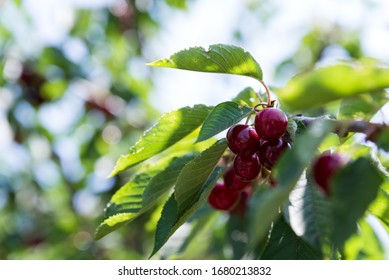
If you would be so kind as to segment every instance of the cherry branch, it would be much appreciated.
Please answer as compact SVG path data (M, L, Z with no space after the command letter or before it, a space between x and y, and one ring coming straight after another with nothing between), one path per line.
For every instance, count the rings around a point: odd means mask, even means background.
M308 117L300 115L297 115L292 118L301 121L305 126L309 127L319 120L325 119L332 122L334 126L333 132L341 137L345 137L349 133L362 133L366 135L366 139L371 141L376 142L381 132L385 130L389 130L389 126L385 124L374 123L366 121L356 120L338 120L327 117L329 116L313 117Z

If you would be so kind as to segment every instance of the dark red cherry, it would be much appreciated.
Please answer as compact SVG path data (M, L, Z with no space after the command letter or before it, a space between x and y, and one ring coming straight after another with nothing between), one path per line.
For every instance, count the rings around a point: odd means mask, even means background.
M343 166L347 163L347 159L344 155L336 154L324 153L315 160L313 164L313 177L318 186L323 190L326 195L330 195L331 191L331 180L336 172Z
M228 189L225 185L224 183L217 183L212 190L208 198L208 201L211 206L216 209L221 210L230 210L234 206L237 204L239 197L239 192L234 190Z
M282 139L277 139L279 140L271 141L264 141L261 146L258 152L258 154L261 164L267 168L267 169L271 170L279 158L284 152L285 150L290 149L290 144L284 140Z
M249 182L255 179L259 174L261 169L261 165L257 154L255 154L247 158L242 157L239 155L236 156L233 163L234 169L235 174L240 180Z
M248 125L238 124L231 127L228 131L226 137L228 146L233 153L238 154L244 157L248 157L257 152L259 148L260 144L260 139L254 127Z
M251 184L248 182L241 181L235 174L233 166L230 166L226 171L223 178L225 183L226 187L233 190L240 191L247 187L247 186Z
M287 116L280 109L276 108L265 108L257 113L255 120L255 129L258 135L261 139L268 140L275 140L282 137L285 134L288 122Z
M245 215L247 211L249 199L253 191L251 187L247 187L242 191L240 193L239 201L236 206L231 209L230 211L231 215L236 215L242 218L244 218Z

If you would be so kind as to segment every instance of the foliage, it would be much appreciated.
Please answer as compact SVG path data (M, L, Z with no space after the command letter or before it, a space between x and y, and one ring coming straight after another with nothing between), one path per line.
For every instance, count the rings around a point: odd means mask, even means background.
M235 246L231 239L234 257L251 257L265 259L299 259L346 258L354 254L348 242L355 239L358 232L358 223L363 223L362 231L371 231L363 219L369 215L374 215L387 224L387 206L389 202L386 190L388 179L381 167L381 163L374 161L372 151L361 153L338 172L334 178L331 196L327 197L321 192L312 178L311 165L327 140L332 138L332 133L346 132L352 127L353 117L363 115L365 119L364 126L369 129L363 132L385 150L388 127L371 124L367 121L386 101L385 90L388 86L388 67L376 62L357 60L316 68L296 76L282 88L277 90L280 104L289 114L288 135L293 145L277 162L270 175L275 183L275 187L269 187L268 178L263 173L254 184L247 211L230 210L223 214L233 217L238 213L243 219L243 225L229 223L229 231L234 226L247 237L242 246ZM209 148L197 155L189 146L184 153L191 156L170 182L173 187L172 193L160 211L160 217L156 225L155 241L151 256L155 255L183 224L203 216L195 214L210 210L205 200L231 160L231 153L226 147L224 136L215 143L210 144ZM144 135L125 158L127 162L138 162L139 145L150 147L147 158L162 152L173 144L179 144L182 135L199 127L197 142L212 138L246 117L248 123L258 107L247 101L246 96L253 89L246 89L231 101L225 101L206 111L194 114L182 114L174 121L165 122L167 117L189 109L184 108L161 117L160 121ZM206 52L203 48L190 48L174 54L169 58L156 61L148 65L206 72L242 75L255 78L267 89L263 81L261 68L250 54L237 47L219 44L211 46ZM311 124L312 118L305 119L301 114L306 109L330 105L335 101L339 101L338 109L343 121L339 122L320 116ZM145 174L141 173L132 179L113 196L108 208L114 203L118 196L130 196L134 191L140 197L145 195L142 188L128 186L137 183L137 177ZM340 141L331 147L349 155L358 154L349 147L365 145L349 135L347 141ZM115 228L122 225L122 219L116 219L120 209L111 213L105 211L111 227ZM165 201L164 192L159 191L153 198ZM156 144L161 144L159 149L154 149L155 140L148 140L148 135L161 141ZM134 165L128 163L121 169L116 168L114 174ZM164 181L160 179L158 187L165 191ZM106 219L97 231L97 237L101 237L101 226L107 223ZM163 139L171 139L172 131L177 128L171 143ZM266 104L258 103L263 106L272 106L269 98ZM167 166L160 173L165 172L171 167ZM370 253L376 255L381 254L375 251ZM299 115L291 115L298 110ZM375 132L379 137L371 137ZM379 245L375 250L381 250Z

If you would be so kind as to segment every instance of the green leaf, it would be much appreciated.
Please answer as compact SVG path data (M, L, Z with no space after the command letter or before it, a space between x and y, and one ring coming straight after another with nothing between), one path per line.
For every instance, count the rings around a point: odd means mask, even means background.
M158 67L164 67L195 71L241 75L251 77L262 81L262 71L259 64L257 62L249 53L244 51L242 48L234 46L221 44L217 44L215 45L211 45L207 51L201 47L195 47L180 51L174 54L168 59L163 59L155 61L147 65Z
M202 126L198 137L197 142L200 142L208 139L214 136L228 128L237 123L245 117L252 111L249 107L241 106L234 102L228 101L219 104L211 111Z
M389 180L387 179L385 183L379 188L377 197L376 198L369 208L369 212L378 218L382 221L388 226L389 226Z
M244 89L243 89L236 97L232 99L232 101L239 104L239 105L253 107L259 103L258 97L256 93L253 88L249 87L248 87Z
M344 99L341 104L338 115L337 119L357 119L370 120L374 115L388 100L387 93L384 91L379 91L379 92L363 94Z
M314 183L310 173L307 172L307 179L301 180L296 187L290 194L289 198L289 202L284 209L284 217L295 233L309 244L318 252L323 252L325 256L329 258L332 256L331 251L331 239L330 241L333 225L331 207L330 201L324 196L320 192L318 188Z
M383 151L389 152L389 129L386 129L379 134L378 139L376 143L379 148L385 150Z
M356 231L358 219L362 218L369 206L374 200L376 198L379 187L383 181L382 175L375 165L368 158L359 158L338 171L332 181L332 204L334 224L333 241L336 248L342 249L345 241Z
M322 106L330 102L340 99L353 96L364 93L378 91L389 87L389 68L374 61L362 61L346 62L339 64L316 69L312 71L303 73L292 78L284 88L280 89L277 93L280 103L292 110L296 111L308 108Z
M321 259L321 255L316 251L307 243L304 240L297 236L287 223L285 221L283 216L280 216L273 226L268 243L260 259L269 260L316 260Z
M343 256L344 259L349 260L381 260L385 259L385 250L382 245L374 229L371 227L366 219L361 219L358 223L358 232L348 239L345 245Z
M183 10L187 9L187 5L186 0L165 0L167 4L175 8L181 9Z
M162 248L162 247L181 225L185 223L207 200L208 196L220 175L222 170L221 168L217 167L212 173L208 179L203 186L201 191L198 196L193 200L191 205L187 208L185 212L180 214L178 204L175 198L174 192L166 204L157 225L156 236L153 250L150 256L150 258Z
M201 153L201 154L184 167L177 180L175 188L175 198L178 204L178 214L181 215L191 207L193 203L200 195L203 187L215 168L217 164L227 147L225 139L221 139L209 148Z
M212 108L204 105L196 105L193 107L185 107L178 110L167 113L162 116L156 125L147 130L136 144L130 148L129 154L120 157L111 175L112 176L145 160L163 151L179 141L192 132L202 124L208 115Z
M105 219L98 227L95 234L95 238L99 239L127 223L148 210L154 206L158 201L174 184L180 172L185 165L194 158L191 154L180 158L171 158L145 168L113 195L105 211Z
M249 247L253 248L255 245L266 237L270 226L278 214L281 206L287 201L289 194L296 185L306 168L314 156L317 149L326 136L328 135L332 128L331 122L323 120L305 131L304 133L297 136L292 148L284 153L278 161L272 173L277 183L276 187L271 189L267 188L261 188L255 192L251 200L249 210Z

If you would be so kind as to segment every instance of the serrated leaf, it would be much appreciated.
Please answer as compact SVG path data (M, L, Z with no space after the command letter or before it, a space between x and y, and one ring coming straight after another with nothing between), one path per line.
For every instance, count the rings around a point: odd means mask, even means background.
M193 107L186 107L164 114L155 125L145 132L138 142L132 147L127 155L121 156L117 162L115 167L110 176L112 176L145 160L163 151L179 141L199 127L205 120L212 108L204 105L196 105Z
M389 87L389 68L380 64L375 61L362 61L346 62L330 66L319 68L296 76L290 80L286 86L278 91L277 95L281 103L290 110L298 111L303 109L322 106L328 103L339 99L346 98L369 92L375 92Z
M334 224L334 230L332 239L336 248L342 249L345 241L356 231L358 219L362 218L369 206L377 196L377 194L379 187L383 181L381 173L371 161L365 158L359 158L338 171L332 181L332 205Z
M379 91L379 92L363 94L342 100L337 119L343 120L344 119L357 119L370 120L379 109L389 100L386 91Z
M227 129L233 125L237 123L245 117L252 111L251 108L245 106L241 106L234 102L228 101L219 104L211 111L201 127L197 142L200 142L208 139Z
M289 202L285 207L283 212L285 219L289 224L295 233L313 247L318 252L323 252L326 257L331 257L331 233L333 228L331 206L330 201L324 196L320 192L317 186L313 182L310 174L307 174L307 179L302 180L300 185L299 185L290 193Z
M194 201L198 198L202 191L204 185L212 173L227 147L225 139L221 139L209 148L201 153L201 154L184 167L177 180L175 187L175 198L178 204L178 214L182 215L186 210L190 208Z
M105 219L98 227L95 234L95 238L99 239L134 219L154 206L159 199L173 186L180 172L185 165L194 158L191 154L187 156L165 160L160 163L145 168L113 195L105 211Z
M280 216L273 226L268 243L260 259L269 260L316 260L321 259L321 255L302 239L294 233L294 232L290 227L285 221L283 216Z
M388 226L389 226L389 180L387 179L385 183L379 188L377 196L373 203L369 206L369 212L378 218Z
M248 87L239 92L239 93L236 97L232 99L232 101L239 104L239 105L253 107L259 103L258 97L256 93L253 88L249 87Z
M285 152L278 161L272 172L277 185L274 189L262 188L255 192L250 202L249 215L249 247L254 247L261 240L266 237L270 226L273 221L278 214L280 207L287 201L289 194L296 185L306 168L314 156L317 149L326 136L328 135L332 128L331 122L323 120L308 129L302 134L298 135L291 149Z
M252 57L250 53L244 51L242 48L234 46L222 44L217 44L215 45L211 45L207 51L201 47L195 47L180 51L174 54L169 58L155 61L147 65L158 67L165 67L172 68L195 71L241 75L251 77L262 81L262 71L257 61Z
M208 179L203 186L201 191L198 196L193 200L191 205L187 208L185 212L180 214L177 201L175 200L175 196L174 192L166 204L161 214L161 217L157 225L156 237L153 250L150 256L150 258L162 248L162 247L181 225L183 225L206 201L212 189L220 175L222 170L221 168L217 167L212 173Z

